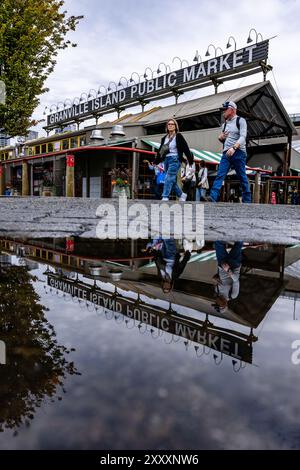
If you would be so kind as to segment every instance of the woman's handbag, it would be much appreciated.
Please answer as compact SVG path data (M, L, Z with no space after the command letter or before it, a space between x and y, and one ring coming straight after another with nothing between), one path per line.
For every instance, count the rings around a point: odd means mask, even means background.
M159 151L159 155L162 160L164 159L169 152L169 145L173 139L175 137L173 136L168 142L163 144L160 149Z
M169 152L169 143L165 144L163 144L160 149L159 152L160 158L163 159L164 159Z

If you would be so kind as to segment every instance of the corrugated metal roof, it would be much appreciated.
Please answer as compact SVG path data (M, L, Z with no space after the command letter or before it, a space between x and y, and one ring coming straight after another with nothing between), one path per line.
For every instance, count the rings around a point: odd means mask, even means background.
M266 81L251 85L207 96L162 108L148 116L144 125L149 126L167 121L170 117L174 117L179 120L190 117L213 113L219 110L223 102L229 99L237 103L238 107L238 114L243 115L248 118L248 136L252 139L286 135L289 131L296 135L297 131L283 105L276 93L270 82Z
M232 90L211 95L206 96L192 100L190 100L173 105L166 106L151 114L146 121L146 125L152 124L160 122L164 122L171 117L178 119L195 115L204 114L216 111L218 111L224 101L229 99L237 103L242 99L263 86L267 82L255 84Z

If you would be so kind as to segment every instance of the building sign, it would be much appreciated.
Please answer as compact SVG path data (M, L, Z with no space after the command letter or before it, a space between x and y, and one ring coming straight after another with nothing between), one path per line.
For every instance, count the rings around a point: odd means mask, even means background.
M75 120L104 114L121 108L124 109L129 106L137 105L141 101L169 96L177 90L187 90L202 83L209 82L207 85L211 85L211 81L224 77L244 71L251 70L252 74L254 68L259 66L261 62L267 59L268 55L269 39L233 52L214 58L208 60L204 62L171 72L165 75L155 77L109 93L98 97L88 101L77 104L67 109L51 114L47 117L47 126L54 127L63 123L70 122Z
M245 339L238 338L237 334L233 335L228 332L221 332L214 330L213 326L208 328L204 326L204 322L197 319L198 325L194 319L190 322L186 319L176 318L174 315L170 316L167 312L160 307L137 303L132 299L127 299L117 294L113 294L83 283L65 279L52 274L47 276L47 282L49 286L83 300L88 301L98 306L103 307L114 312L119 313L143 323L148 324L163 331L179 336L245 362L252 363L252 349L251 342Z

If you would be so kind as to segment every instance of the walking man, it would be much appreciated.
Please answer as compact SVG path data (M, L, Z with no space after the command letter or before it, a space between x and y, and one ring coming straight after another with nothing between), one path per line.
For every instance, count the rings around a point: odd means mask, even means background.
M251 194L248 179L246 173L246 146L247 124L245 119L237 115L237 105L232 101L227 101L222 105L222 109L225 119L225 123L219 136L219 141L223 143L223 154L219 165L218 172L210 192L210 196L203 199L209 202L214 202L218 201L222 184L230 169L233 168L239 178L242 190L242 202L247 203L251 203Z

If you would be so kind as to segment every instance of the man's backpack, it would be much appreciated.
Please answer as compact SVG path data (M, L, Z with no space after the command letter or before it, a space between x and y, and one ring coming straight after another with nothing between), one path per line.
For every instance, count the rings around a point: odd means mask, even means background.
M240 116L237 116L236 123L236 127L237 125L238 130L240 130ZM225 132L227 122L225 122L223 128L223 132Z

